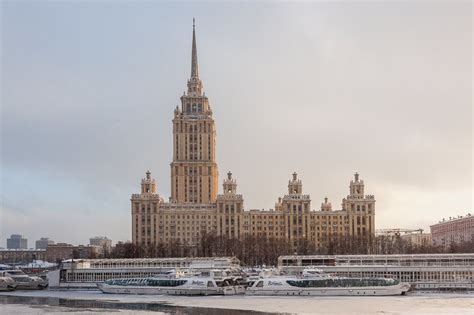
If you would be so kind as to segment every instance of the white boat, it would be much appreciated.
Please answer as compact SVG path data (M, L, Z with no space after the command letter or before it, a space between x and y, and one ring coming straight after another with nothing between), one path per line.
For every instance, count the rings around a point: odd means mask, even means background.
M123 294L165 295L233 295L245 293L245 286L234 284L232 278L224 278L217 280L211 277L185 277L172 279L163 277L149 277L147 278L113 279L97 284L98 288L104 293Z
M12 291L16 289L17 285L15 281L10 277L5 275L5 272L0 272L0 291Z
M11 278L16 284L16 290L40 290L44 289L48 286L48 282L40 277L34 276L30 276L26 274L22 271L18 269L19 270L4 270L6 276Z
M266 278L259 280L252 286L247 289L247 295L253 295L276 296L378 296L405 295L410 288L410 284L401 282L395 279L389 278L354 278L336 277L326 274L319 270L304 270L303 276L277 276Z

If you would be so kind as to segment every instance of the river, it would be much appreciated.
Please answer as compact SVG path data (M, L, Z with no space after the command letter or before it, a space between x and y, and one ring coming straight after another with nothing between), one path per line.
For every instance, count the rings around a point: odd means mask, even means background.
M185 315L190 314L228 315L279 314L347 314L351 315L360 314L443 314L470 315L474 314L474 293L440 293L418 292L403 296L381 297L274 297L228 296L189 297L179 296L148 296L103 294L99 291L46 291L20 291L0 293L0 308L2 314L98 314L145 314L149 313Z

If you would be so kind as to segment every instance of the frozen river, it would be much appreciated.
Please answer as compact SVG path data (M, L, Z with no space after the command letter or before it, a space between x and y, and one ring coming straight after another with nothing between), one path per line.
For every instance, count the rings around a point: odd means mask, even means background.
M180 315L193 314L225 315L230 314L242 315L253 314L369 314L443 314L470 315L474 314L474 294L462 293L412 293L407 296L381 297L262 297L240 296L187 297L181 296L147 296L125 295L107 295L97 291L17 291L19 292L0 293L0 309L2 314L59 314L63 313L72 314L145 314L149 312Z

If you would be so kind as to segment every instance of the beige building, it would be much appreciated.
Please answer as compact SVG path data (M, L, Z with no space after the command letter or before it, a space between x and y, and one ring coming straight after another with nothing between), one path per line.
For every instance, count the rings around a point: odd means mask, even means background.
M454 218L449 218L449 220L444 219L438 223L430 226L433 244L436 245L442 246L446 248L453 244L458 244L460 243L474 241L474 217L470 213L465 216L461 216Z
M99 249L100 254L110 253L110 252L112 248L112 240L104 236L94 236L96 237L92 237L88 240L90 240L89 245L93 246L97 246L100 250Z
M413 245L418 246L430 246L432 243L431 233L409 233L401 236L402 239L405 240Z
M373 195L365 195L363 182L356 173L349 186L349 195L342 200L342 210L334 210L326 198L317 211L311 209L310 195L304 194L301 180L295 172L288 183L288 192L276 202L274 209L244 211L244 197L237 193L237 182L229 171L224 181L222 194L218 194L218 169L216 161L216 129L208 99L203 91L203 84L199 77L195 31L193 25L191 76L187 83L187 91L181 97L181 106L175 108L173 123L173 159L171 163L171 199L167 203L157 192L156 182L148 170L141 182L141 192L131 196L132 239L135 244L148 245L177 242L181 244L196 245L204 233L214 233L232 238L240 238L246 235L262 236L284 239L296 246L300 240L306 239L318 246L322 244L330 235L349 235L371 237L375 231L375 200Z

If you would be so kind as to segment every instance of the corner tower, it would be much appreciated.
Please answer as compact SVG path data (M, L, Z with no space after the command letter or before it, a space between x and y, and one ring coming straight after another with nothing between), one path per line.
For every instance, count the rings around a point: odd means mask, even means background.
M195 26L193 18L192 52L191 63L191 76L187 83L187 91L181 97L181 107L176 107L173 122L173 160L171 164L171 202L182 203L198 203L203 204L214 203L217 197L218 177L218 171L215 152L216 138L215 125L208 99L203 91L203 84L199 77L196 41Z

